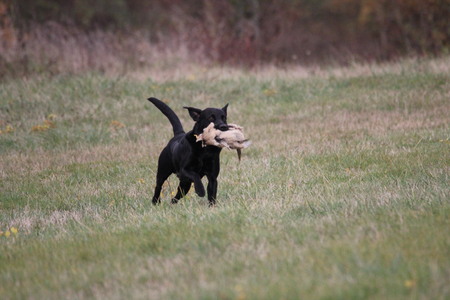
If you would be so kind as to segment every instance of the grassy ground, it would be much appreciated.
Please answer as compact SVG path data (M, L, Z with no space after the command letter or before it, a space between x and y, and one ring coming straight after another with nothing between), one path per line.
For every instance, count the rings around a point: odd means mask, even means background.
M0 92L0 231L0 299L74 299L78 298L145 299L450 299L450 195L449 191L450 149L450 60L445 58L426 61L407 60L397 64L329 69L266 69L254 72L225 69L195 69L114 77L93 74L27 78L2 82ZM181 117L186 130L194 125L181 106L220 107L229 102L229 121L243 126L254 144L245 150L240 165L235 152L223 150L217 207L209 208L205 199L199 198L192 192L177 205L169 205L169 199L178 182L173 176L164 190L164 203L156 208L150 204L158 154L171 135L169 121L145 99L150 95L165 99Z

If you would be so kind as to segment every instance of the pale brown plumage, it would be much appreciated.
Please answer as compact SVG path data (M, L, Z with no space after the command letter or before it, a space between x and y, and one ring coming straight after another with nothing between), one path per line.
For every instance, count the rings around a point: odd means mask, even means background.
M198 135L196 141L202 141L202 145L205 147L208 145L237 150L238 156L240 161L241 155L241 149L247 148L251 143L248 139L246 139L243 133L243 127L235 124L228 124L228 131L222 131L214 128L214 123L210 123L209 126L204 129L202 134Z

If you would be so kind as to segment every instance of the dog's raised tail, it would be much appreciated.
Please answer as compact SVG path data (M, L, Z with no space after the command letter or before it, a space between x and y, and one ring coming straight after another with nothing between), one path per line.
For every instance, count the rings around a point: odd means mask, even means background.
M154 104L169 120L173 128L174 135L181 134L179 133L184 133L184 129L183 128L181 122L178 117L175 113L170 107L160 100L156 98L152 97L147 99Z

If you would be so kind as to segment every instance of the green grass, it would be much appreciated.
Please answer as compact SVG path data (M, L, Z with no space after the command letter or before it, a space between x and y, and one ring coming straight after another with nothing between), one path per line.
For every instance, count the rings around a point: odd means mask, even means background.
M450 140L450 75L448 58L423 61L407 61L391 64L308 71L265 69L255 72L215 68L173 72L174 76L160 77L152 73L126 77L114 77L95 74L46 76L3 81L0 90L0 231L0 299L7 299L341 299L449 299L450 258ZM166 118L145 99L150 96L162 97L179 114L186 130L194 125L181 106L220 107L229 102L229 121L242 125L253 142L239 164L235 152L223 150L217 207L209 208L206 200L192 192L177 205L169 205L170 193L176 190L177 180L173 176L164 188L162 205L154 207L151 203L158 154L172 134ZM32 126L50 124L54 124L34 132ZM18 234L11 233L10 228L17 228Z

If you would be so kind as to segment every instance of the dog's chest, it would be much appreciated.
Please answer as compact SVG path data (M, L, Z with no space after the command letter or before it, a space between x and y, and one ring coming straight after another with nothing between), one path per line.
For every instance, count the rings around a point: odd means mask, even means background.
M197 153L191 157L191 161L190 168L200 174L206 175L209 171L211 171L214 165L219 162L219 155L220 151L215 147L207 147L202 149L205 150L198 153ZM209 148L213 148L214 149L209 149Z

